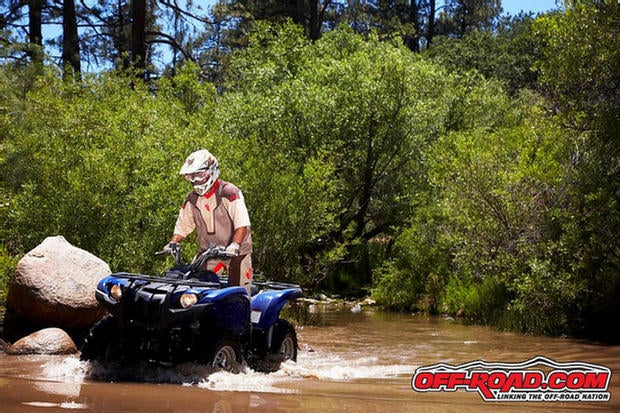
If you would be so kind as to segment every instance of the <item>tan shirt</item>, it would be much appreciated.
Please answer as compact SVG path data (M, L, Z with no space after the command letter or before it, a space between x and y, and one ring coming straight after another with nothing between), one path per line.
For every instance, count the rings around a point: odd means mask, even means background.
M199 196L194 192L190 193L179 213L173 232L185 238L197 228L197 235L201 249L207 249L212 244L220 246L228 246L232 241L234 230L241 227L250 227L250 218L244 200L242 192L234 185L219 179L212 189L206 194ZM252 247L250 230L240 246L239 255L251 254ZM202 222L197 222L198 217Z

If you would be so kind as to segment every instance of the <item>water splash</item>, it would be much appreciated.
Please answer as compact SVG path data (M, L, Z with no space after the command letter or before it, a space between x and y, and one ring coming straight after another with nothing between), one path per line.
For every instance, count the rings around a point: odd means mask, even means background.
M316 353L312 352L300 357L299 363L288 362L283 364L278 372L272 373L277 377L281 377L308 378L327 381L344 381L362 379L371 379L397 377L403 375L409 375L413 371L411 366L396 364L382 364L377 356L372 356L353 358L343 358L337 355L331 355Z
M215 371L209 366L187 363L171 367L139 365L127 368L118 364L81 361L76 357L53 358L43 366L43 374L47 380L68 383L80 383L89 380L114 382L119 381L131 381L153 383L169 383L194 386L215 391L287 393L295 392L288 385L292 380L345 381L364 379L391 378L411 374L413 367L408 365L388 364L381 364L379 358L374 356L352 358L344 358L339 355L301 351L297 363L290 361L283 363L278 371L271 373L256 372L246 366L239 374L220 371Z
M198 384L198 387L205 388L216 391L246 391L257 392L290 393L296 392L295 388L290 388L291 381L302 379L324 381L350 381L364 379L391 378L403 375L410 375L414 370L412 366L398 365L384 365L378 364L378 357L364 357L353 360L347 360L335 355L328 355L327 354L314 353L300 353L298 362L287 361L281 365L279 370L270 374L256 372L248 368L240 374L234 374L226 372L219 372L211 374Z

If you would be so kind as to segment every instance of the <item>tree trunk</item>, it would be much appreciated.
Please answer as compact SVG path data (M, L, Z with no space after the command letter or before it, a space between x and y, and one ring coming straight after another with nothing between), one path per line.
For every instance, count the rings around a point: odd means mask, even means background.
M405 41L407 47L411 50L415 52L419 52L420 50L419 46L420 30L419 5L417 0L411 0L409 8L408 18L408 22L412 25L414 29L414 33L406 36Z
M64 0L63 5L63 49L62 54L63 70L67 71L67 67L69 64L77 76L81 71L79 42L76 13L74 0Z
M318 0L312 0L308 3L310 3L310 16L308 24L309 26L309 38L314 41L319 39L321 36L321 26L322 24L319 13L319 9L320 5Z
M132 52L133 64L140 72L139 76L143 76L146 68L146 62L147 58L146 54L147 50L146 43L146 0L133 0L132 7L132 15L133 19L132 26Z
M435 24L436 2L435 0L430 0L429 3L429 12L427 32L427 42L429 46L432 42L432 40L434 36Z
M462 38L465 34L470 24L470 20L471 20L470 16L472 13L468 4L464 1L462 5L462 14L460 24L460 29L459 38Z
M29 42L32 46L28 53L33 62L42 62L42 0L32 0L28 2L29 20Z

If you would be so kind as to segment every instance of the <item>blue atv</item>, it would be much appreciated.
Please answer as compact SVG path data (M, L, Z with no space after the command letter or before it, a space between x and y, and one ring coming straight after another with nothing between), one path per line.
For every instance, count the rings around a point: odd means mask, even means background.
M287 302L302 296L298 285L255 280L251 298L243 287L226 285L228 281L203 268L208 259L230 258L223 247L214 246L199 254L190 265L180 265L180 246L170 251L177 264L160 277L122 272L112 274L102 279L96 288L96 299L110 313L91 328L81 348L81 359L126 362L143 361L166 365L191 362L209 365L219 369L237 372L244 361L252 368L259 371L276 371L284 360L296 361L298 345L295 329L289 322L280 318L280 311Z

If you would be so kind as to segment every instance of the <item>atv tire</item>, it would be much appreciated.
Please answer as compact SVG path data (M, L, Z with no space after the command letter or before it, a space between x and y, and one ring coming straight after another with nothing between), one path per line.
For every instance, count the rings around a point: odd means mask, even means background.
M278 371L282 363L288 360L296 361L298 352L298 342L296 333L294 327L287 321L279 318L273 327L271 346L266 349L266 353L264 357L259 357L251 361L250 366L257 371L265 373L272 373Z
M80 360L90 360L111 361L117 359L118 354L115 354L119 348L119 344L116 340L119 336L118 328L115 320L111 317L105 317L94 324L90 330L81 348Z
M210 364L213 368L234 373L239 373L241 369L242 357L240 344L235 340L229 337L225 337L216 342L216 343L212 348L210 359Z
M272 347L272 357L283 362L288 360L297 361L298 349L298 339L293 325L289 322L279 318L274 327Z

